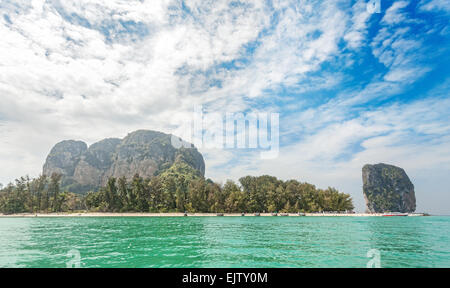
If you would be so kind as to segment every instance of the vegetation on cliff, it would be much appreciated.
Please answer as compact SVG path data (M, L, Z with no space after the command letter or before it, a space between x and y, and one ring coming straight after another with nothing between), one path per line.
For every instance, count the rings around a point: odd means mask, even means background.
M416 202L414 186L405 172L402 168L391 165L381 163L374 165L365 165L362 170L363 182L363 191L368 211L377 213L388 212L414 212L416 208Z
M102 140L88 147L84 142L69 140L63 141L55 145L50 151L43 168L43 174L50 175L55 173L62 174L61 186L65 189L77 193L85 193L93 190L96 191L107 184L109 177L119 178L125 176L129 181L136 173L147 179L162 173L173 166L177 162L183 162L185 166L189 166L197 171L197 174L204 175L205 171L204 159L195 147L185 148L175 148L171 143L172 135L156 131L144 130L139 130L128 134L124 139L111 138Z

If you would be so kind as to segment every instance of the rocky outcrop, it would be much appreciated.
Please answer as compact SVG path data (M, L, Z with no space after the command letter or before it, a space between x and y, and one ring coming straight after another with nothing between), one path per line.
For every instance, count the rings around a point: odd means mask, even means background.
M403 169L392 165L383 164L369 165L365 165L362 170L363 186L363 191L368 211L373 213L394 212L400 212L405 213L410 212L414 212L416 208L416 201L414 187L409 178Z
M194 169L199 175L204 176L205 170L205 164L202 156L195 147L189 148L182 147L178 149L171 145L171 135L155 131L141 130L129 134L125 139L105 139L88 147L83 141L63 141L55 145L48 156L43 168L43 174L48 175L58 173L63 175L62 187L73 192L84 192L97 189L106 184L109 177L124 177L131 179L136 173L145 178L149 178L161 173L178 163L183 163Z

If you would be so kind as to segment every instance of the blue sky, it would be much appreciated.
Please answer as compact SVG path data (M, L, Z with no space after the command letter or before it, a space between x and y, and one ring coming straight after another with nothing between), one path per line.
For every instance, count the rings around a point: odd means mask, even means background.
M390 163L404 168L415 185L419 211L450 214L450 188L448 177L450 170L450 83L449 28L450 2L441 0L380 1L382 10L377 14L367 8L367 1L108 1L66 1L50 0L16 1L2 0L0 5L0 92L2 103L0 107L0 183L6 183L24 174L38 175L48 152L55 143L64 139L77 139L92 143L107 137L122 137L133 130L150 129L173 133L191 119L194 105L203 105L208 112L275 112L280 114L280 153L276 159L261 160L258 151L200 149L206 158L207 176L219 181L248 175L270 174L285 179L291 178L310 182L324 188L333 186L352 195L358 210L363 211L361 168L366 163Z

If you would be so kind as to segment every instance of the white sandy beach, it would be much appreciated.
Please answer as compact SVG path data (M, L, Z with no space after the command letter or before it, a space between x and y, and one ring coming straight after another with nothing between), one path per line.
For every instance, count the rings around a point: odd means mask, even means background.
M79 213L38 213L34 214L30 213L25 213L8 215L0 214L0 217L6 218L23 217L31 218L34 217L101 217L186 217L184 213L120 213L83 212ZM318 217L377 217L384 215L381 213L311 213L306 213L300 216L298 213L278 213L278 217ZM187 217L215 217L222 216L215 213L187 213ZM223 213L224 217L243 217L240 213ZM271 213L260 213L260 217L276 217ZM244 217L251 217L255 217L255 213L246 213ZM424 216L421 214L412 214L408 216Z

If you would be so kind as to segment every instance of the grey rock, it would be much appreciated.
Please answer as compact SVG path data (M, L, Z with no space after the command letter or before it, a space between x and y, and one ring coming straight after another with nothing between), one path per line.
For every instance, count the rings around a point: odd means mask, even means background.
M50 176L55 173L66 175L73 175L76 167L79 161L81 156L87 151L88 148L86 143L79 141L67 140L59 143L54 146L51 151L47 158L46 162L43 169L45 174Z
M407 175L404 169L391 165L381 163L374 165L365 165L362 170L363 188L364 197L366 202L367 210L372 213L395 212L409 213L415 211L416 207L416 200L414 186Z
M83 141L63 141L55 145L48 156L42 172L46 175L58 173L63 175L62 187L73 192L81 193L97 189L106 184L109 177L125 177L130 180L136 173L145 178L150 178L169 168L177 161L182 161L196 170L200 176L204 176L205 170L205 164L202 156L193 145L189 148L175 148L171 143L171 135L155 131L141 130L129 134L123 139L105 139L88 147Z

